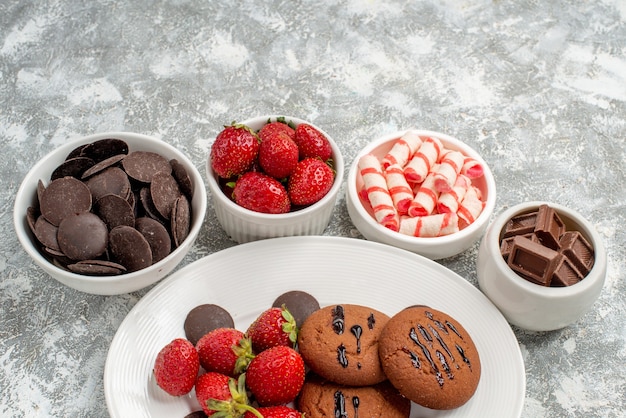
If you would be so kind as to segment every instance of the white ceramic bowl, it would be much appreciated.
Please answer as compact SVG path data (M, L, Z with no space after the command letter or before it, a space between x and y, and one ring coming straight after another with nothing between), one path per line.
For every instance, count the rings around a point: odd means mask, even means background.
M200 173L186 156L174 147L161 140L145 135L123 132L108 132L87 136L64 144L43 157L26 175L17 193L14 208L14 225L20 243L36 264L58 281L70 287L86 293L105 295L112 295L133 292L153 284L162 279L176 267L188 252L197 237L203 223L206 211L207 199L206 190ZM118 138L127 142L130 151L149 151L157 153L168 159L177 159L186 169L194 185L194 194L191 204L192 216L189 234L182 244L172 251L168 256L149 267L133 272L111 276L89 276L71 272L52 263L40 253L26 219L27 208L36 202L36 192L38 181L42 180L46 185L49 181L52 171L64 161L69 152L80 145L90 143L103 138Z
M600 237L591 224L581 215L575 211L558 204L545 202L525 202L512 207L499 214L488 228L480 244L477 260L477 270L479 286L485 295L496 305L511 324L533 331L547 331L562 328L575 322L590 309L600 294L605 280L607 264L606 252ZM500 238L504 227L508 220L520 214L536 211L542 203L554 208L569 230L578 230L594 248L595 261L591 270L585 278L576 284L566 287L546 287L529 282L518 275L509 267L500 252Z
M296 126L305 123L312 125L326 136L332 148L332 158L334 162L335 178L332 188L321 200L307 207L284 214L268 214L256 212L239 206L226 196L220 187L216 174L212 170L209 157L206 166L208 187L213 197L213 203L218 221L231 239L238 243L244 243L263 239L286 236L321 235L328 225L335 205L337 196L343 182L344 160L339 148L331 136L318 126L299 118L284 116L287 121L293 122ZM260 130L269 120L274 121L282 115L267 115L249 119L240 122L255 131Z
M436 132L424 130L411 130L421 137L437 137L446 148L460 151L467 156L471 157L480 162L484 170L484 175L479 178L472 180L472 184L480 190L485 204L483 210L476 220L465 228L453 234L436 237L414 237L393 231L379 224L374 217L371 206L362 199L359 192L363 186L363 181L358 169L358 162L361 157L367 154L373 154L381 160L392 147L396 140L402 136L406 131L392 133L384 136L367 145L355 158L348 175L347 184L347 209L353 223L366 239L392 245L424 256L434 260L450 257L463 252L481 237L493 212L496 199L496 187L492 172L480 155L469 146L457 139L448 135Z

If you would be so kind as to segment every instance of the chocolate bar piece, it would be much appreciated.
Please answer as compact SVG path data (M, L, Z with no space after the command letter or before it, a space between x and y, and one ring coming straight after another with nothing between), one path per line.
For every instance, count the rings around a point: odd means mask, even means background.
M503 238L512 237L518 235L525 235L534 232L535 226L537 222L537 218L538 212L536 211L534 212L518 215L510 219L506 224L503 229Z
M534 232L542 243L546 246L554 250L559 250L559 240L561 236L565 231L565 225L555 210L547 205L544 204L539 206L537 217L537 221L535 227Z
M577 231L567 231L561 238L559 242L561 249L561 251L584 276L587 275L593 266L594 260L594 252L592 247L587 240L583 237L581 233Z
M501 242L500 250L501 254L505 261L507 261L511 251L513 244L513 240L515 236L511 236L513 237L504 238ZM529 233L522 236L531 240L538 243L538 239L534 233Z
M513 243L507 263L510 268L529 280L537 284L545 286L550 286L553 274L563 255L560 253L522 236L514 236Z
M570 286L577 283L583 279L585 275L582 274L567 257L562 257L560 262L556 267L551 282L551 286L558 287Z

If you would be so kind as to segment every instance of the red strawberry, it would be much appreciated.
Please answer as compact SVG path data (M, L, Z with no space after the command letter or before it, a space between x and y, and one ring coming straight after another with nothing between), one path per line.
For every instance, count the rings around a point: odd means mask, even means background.
M190 392L194 386L199 369L199 357L195 348L191 342L182 338L176 338L160 350L156 358L153 370L157 385L169 394L175 396L179 396L184 395Z
M307 158L300 161L289 179L287 188L290 201L294 205L309 205L318 201L324 197L333 186L334 176L333 170L323 161L317 158Z
M247 335L251 342L253 350L257 353L272 347L279 345L293 347L297 339L297 330L295 320L289 311L284 307L273 307L261 313L249 327L247 331Z
M249 404L245 387L245 375L241 375L238 380L229 377L223 374L215 372L208 372L198 377L195 387L196 397L200 405L207 416L215 415L217 417L241 417L248 411L254 411L254 408Z
M218 328L202 336L196 345L199 356L200 365L207 371L211 371L218 372L233 377L238 375L244 371L253 355L250 340L246 338L242 331L232 328Z
M278 214L289 212L290 208L290 203L289 198L284 186L277 180L267 175L257 172L247 172L238 179L233 190L233 197L236 203L243 207L257 212Z
M287 406L281 405L282 406L260 407L255 410L260 413L264 418L303 418L303 414L295 409L291 408ZM244 418L257 418L257 415L249 411L245 413Z
M299 152L298 147L294 141L284 132L277 132L277 133L267 136L261 141L258 158L260 166L266 174L278 179L282 179L287 177L294 171L299 159Z
M261 352L251 361L245 374L248 388L261 406L270 406L286 404L293 401L303 386L305 375L305 368L303 359L297 351L290 347L284 346L276 346Z
M299 149L299 158L302 159L310 157L316 157L326 161L331 157L332 151L330 143L324 134L309 124L304 123L299 125L298 125L295 131L295 141Z
M260 129L258 135L262 141L271 136L279 132L287 133L292 140L293 140L295 136L295 132L294 128L287 123L284 118L277 118L277 121L273 122L269 122Z
M228 178L242 174L250 169L257 158L260 146L259 138L249 127L239 124L233 124L224 128L217 136L211 148L210 155L210 161L212 169L219 177Z

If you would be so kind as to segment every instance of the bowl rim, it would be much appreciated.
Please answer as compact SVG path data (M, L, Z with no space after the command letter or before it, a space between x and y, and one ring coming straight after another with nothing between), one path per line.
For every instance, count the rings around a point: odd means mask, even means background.
M37 161L23 178L16 194L13 210L13 218L14 228L21 245L35 262L45 270L49 268L57 272L66 280L88 282L100 287L104 284L114 285L120 282L126 282L152 271L160 271L174 258L183 253L188 251L190 242L197 236L204 222L207 204L207 196L202 177L199 171L188 157L181 151L161 139L148 135L123 131L108 131L79 137L70 140L50 151ZM31 182L40 180L34 178L34 174L41 170L43 166L62 155L66 155L79 145L111 137L116 137L133 141L148 141L163 147L190 170L190 174L194 182L194 194L199 193L198 197L200 204L198 211L194 211L195 223L193 221L187 239L188 244L178 246L168 256L146 268L132 272L117 275L99 276L82 275L62 268L51 262L41 254L32 240L32 234L26 222L26 210L35 198L35 190L31 188ZM133 147L129 143L129 152ZM47 182L52 170L49 171ZM30 193L34 194L29 198ZM25 210L21 210L23 205Z
M468 238L479 232L486 225L494 210L496 199L496 184L492 171L480 154L467 144L452 136L436 131L410 128L405 130L390 133L377 138L362 149L355 157L350 168L347 181L347 192L357 212L366 223L380 233L405 245L443 245ZM457 232L447 235L435 237L415 237L392 231L378 223L363 207L356 188L356 181L359 159L384 144L399 138L407 132L413 132L421 137L433 136L453 145L453 149L459 150L478 161L482 165L488 194L484 207L477 219L465 228Z
M220 187L210 163L210 150L205 163L206 167L207 183L212 195L217 199L230 211L239 217L253 217L255 221L267 223L278 222L283 222L306 216L314 212L319 208L325 206L334 200L343 183L344 169L344 159L340 149L334 138L321 128L309 121L295 117L284 115L271 114L259 116L247 119L237 123L243 124L256 131L254 126L267 123L268 120L275 121L277 117L284 118L299 125L305 123L312 125L328 138L332 151L332 157L334 164L335 179L331 188L323 198L313 204L297 210L282 214L271 214L252 211L237 204L227 197Z
M494 259L495 265L509 282L517 286L521 290L538 297L548 297L552 299L565 299L582 293L586 293L597 284L598 280L604 280L607 257L605 248L599 234L588 220L578 212L561 204L545 201L527 201L512 206L498 214L490 226L492 232L486 236L488 251ZM585 278L572 286L558 287L542 286L531 282L521 277L511 269L500 254L500 244L499 239L502 229L507 221L516 215L536 209L542 204L546 204L556 210L560 216L564 216L580 227L580 231L590 242L594 249L594 265ZM501 280L503 278L494 276L494 280Z

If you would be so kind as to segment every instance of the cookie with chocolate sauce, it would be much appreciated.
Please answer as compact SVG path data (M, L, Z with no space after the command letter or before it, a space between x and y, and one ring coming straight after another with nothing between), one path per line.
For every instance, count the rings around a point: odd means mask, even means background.
M479 354L470 335L460 323L446 313L424 306L412 306L401 311L391 318L382 331L379 342L379 353L383 369L389 380L403 396L420 405L431 409L444 410L453 409L463 405L472 397L476 390L481 376L481 364Z

